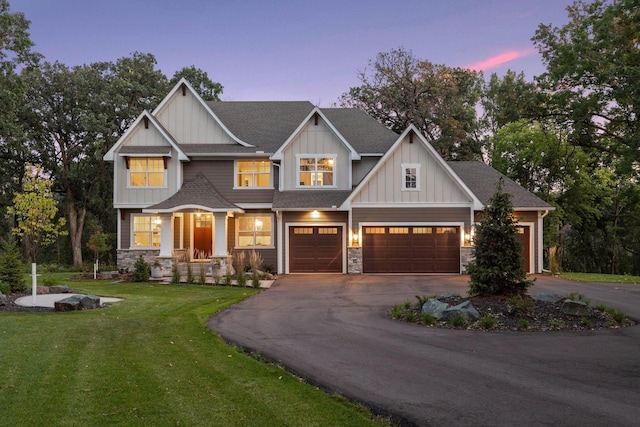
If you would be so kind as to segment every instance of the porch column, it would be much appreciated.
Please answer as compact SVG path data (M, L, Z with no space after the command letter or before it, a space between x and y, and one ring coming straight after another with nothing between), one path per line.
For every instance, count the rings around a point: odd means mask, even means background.
M214 238L214 257L226 257L228 253L227 248L227 216L226 212L214 212L214 225L215 229Z
M167 214L159 214L161 221L161 231L160 229L161 239L160 252L159 257L165 257L170 258L172 255L173 238L172 231L172 214L171 213Z

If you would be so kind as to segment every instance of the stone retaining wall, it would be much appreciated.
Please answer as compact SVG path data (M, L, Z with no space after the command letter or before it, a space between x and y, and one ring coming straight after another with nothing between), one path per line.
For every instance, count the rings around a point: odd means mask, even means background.
M134 265L136 261L141 255L149 265L152 265L156 259L160 259L159 257L160 249L122 249L117 251L117 265L119 269L123 269L132 272L134 269ZM171 275L171 258L168 258L169 261L168 266L168 274ZM163 274L164 272L164 265L163 267Z

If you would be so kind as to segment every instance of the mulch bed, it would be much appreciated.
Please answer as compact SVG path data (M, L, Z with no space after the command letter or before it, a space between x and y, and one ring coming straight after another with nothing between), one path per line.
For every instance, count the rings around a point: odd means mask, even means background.
M447 322L437 321L427 326L454 329L470 330L517 331L529 332L540 331L583 331L599 329L616 329L636 325L635 321L627 318L621 322L617 322L609 312L599 310L594 307L593 315L587 318L569 315L560 312L564 299L554 303L530 299L531 309L524 312L510 303L508 297L473 297L467 298L457 295L438 299L453 306L469 300L482 316L491 315L495 320L495 325L489 329L481 321L467 322L462 326L456 327ZM414 303L410 308L405 310L405 315L398 319L406 321L406 312L413 311L413 319L411 323L425 324L421 317L421 309Z
M0 312L55 312L54 308L43 307L21 306L15 303L16 299L26 296L32 296L31 292L21 292L19 293L13 293L6 296L6 305L0 305Z

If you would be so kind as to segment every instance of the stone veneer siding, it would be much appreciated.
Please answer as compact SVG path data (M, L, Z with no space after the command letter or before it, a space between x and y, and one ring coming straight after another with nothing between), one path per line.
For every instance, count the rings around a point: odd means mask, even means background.
M461 265L462 269L461 270L462 274L466 274L467 273L466 268L467 264L474 259L473 248L472 246L464 246L462 247L461 248Z
M173 261L171 257L159 257L160 249L122 249L117 251L117 265L119 269L127 270L132 272L136 261L141 255L149 265L152 266L157 259L161 265L163 276L171 276L172 272Z
M350 274L362 274L362 247L348 247L347 260L348 264L347 273Z

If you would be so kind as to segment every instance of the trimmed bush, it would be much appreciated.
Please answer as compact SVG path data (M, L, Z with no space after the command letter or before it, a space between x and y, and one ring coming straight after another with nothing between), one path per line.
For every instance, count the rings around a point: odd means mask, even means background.
M150 277L150 269L149 262L148 264L141 255L136 261L134 265L134 270L132 274L132 280L135 282L148 282Z

